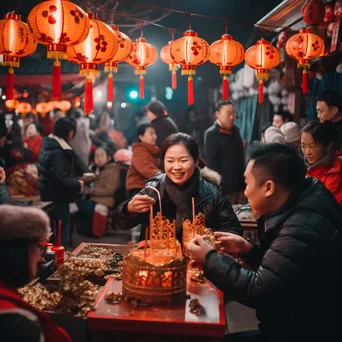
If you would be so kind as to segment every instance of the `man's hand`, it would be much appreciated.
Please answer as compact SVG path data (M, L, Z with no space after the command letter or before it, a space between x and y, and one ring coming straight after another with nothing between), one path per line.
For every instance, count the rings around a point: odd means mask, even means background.
M84 181L83 180L79 180L80 186L80 193L83 193L84 191Z
M0 184L4 183L4 182L6 179L6 175L4 170L1 166L0 168Z
M144 213L149 211L150 207L154 205L156 201L152 198L147 195L135 195L128 204L127 209L129 213Z
M221 242L221 246L220 251L229 254L246 254L253 248L252 244L240 236L235 234L222 232L215 232L214 234L218 241Z
M203 239L201 235L197 235L194 239L190 241L187 247L188 251L190 252L191 258L196 260L197 262L204 263L206 254L210 251L214 249L214 247L212 246Z

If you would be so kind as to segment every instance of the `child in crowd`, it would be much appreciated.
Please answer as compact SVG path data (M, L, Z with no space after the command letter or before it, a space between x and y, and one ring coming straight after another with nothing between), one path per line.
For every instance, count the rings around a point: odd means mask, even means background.
M285 136L284 135L279 128L273 127L275 126L270 126L265 130L264 137L264 142L267 143L277 143L286 144Z
M129 166L126 182L126 187L129 192L129 196L132 197L138 193L144 188L146 180L150 179L154 174L162 171L157 166L157 158L159 153L159 149L156 145L157 139L156 130L152 124L147 123L139 126L137 130L137 134L138 142L132 144L132 158L130 168Z
M339 158L340 152L334 150L334 145L337 139L337 131L332 122L328 121L321 123L317 121L311 121L302 129L301 144L301 149L305 157L305 161L307 166L307 176L310 176L319 179L334 196L338 203L342 206L342 178L341 161Z
M37 124L35 123L29 123L26 128L25 133L24 142L24 146L30 153L29 161L32 162L37 162L40 152L42 145L43 139L40 132L38 130Z
M96 147L94 160L95 164L91 167L91 171L93 171L96 177L95 182L90 187L90 199L84 199L77 202L77 205L80 212L86 214L87 222L91 216L93 217L92 224L92 232L94 236L101 237L104 235L107 222L108 210L114 207L114 195L120 184L120 166L113 162L113 158L111 153L107 146Z
M292 146L297 148L300 146L301 142L301 130L298 124L292 121L290 121L282 125L280 129L284 136L287 144L292 145Z

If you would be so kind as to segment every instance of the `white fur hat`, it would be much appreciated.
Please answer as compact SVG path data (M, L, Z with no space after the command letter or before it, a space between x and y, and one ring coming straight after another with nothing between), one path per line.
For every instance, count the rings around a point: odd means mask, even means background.
M17 239L36 241L42 241L49 238L50 234L50 222L46 213L40 209L29 207L23 207L8 205L0 205L0 241L7 241Z
M287 143L295 143L301 140L301 130L298 124L294 122L288 122L284 124L283 124L280 129L284 136Z
M277 143L286 144L286 141L284 136L280 129L277 128L273 126L271 126L267 128L264 134L266 143Z

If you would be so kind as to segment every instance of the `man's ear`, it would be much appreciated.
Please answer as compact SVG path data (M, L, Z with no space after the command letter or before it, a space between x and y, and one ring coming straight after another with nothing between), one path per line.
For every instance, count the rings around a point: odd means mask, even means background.
M275 192L275 186L276 186L274 182L271 180L267 180L269 181L266 181L264 185L265 187L265 196L268 198L272 196Z

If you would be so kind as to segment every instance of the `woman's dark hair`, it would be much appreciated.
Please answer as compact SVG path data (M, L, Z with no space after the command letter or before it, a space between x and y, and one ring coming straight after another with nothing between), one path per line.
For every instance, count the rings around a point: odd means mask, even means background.
M41 134L42 136L43 134L43 127L37 123L35 122L31 122L33 123L29 123L25 128L25 136L26 134L26 133L28 129L28 128L30 125L34 125L36 128L37 132Z
M283 111L281 111L274 114L275 115L281 116L283 122L286 122L293 121L293 117L289 112Z
M69 136L68 138L70 131L74 131L73 138L76 134L76 129L77 125L75 120L69 117L60 117L55 123L53 129L53 134L58 137L64 139L67 143L69 139Z
M322 123L318 121L314 120L315 121L311 121L300 131L303 132L310 133L312 136L314 141L320 143L324 145L329 145L327 144L334 143L337 139L337 133L336 129L334 125L331 121L326 121Z
M137 133L136 133L138 141L141 142L140 138L138 137L141 135L143 136L144 135L148 127L155 129L155 126L154 125L149 123L146 123L144 124L139 125L137 129Z
M0 279L17 288L22 287L29 283L30 279L29 252L29 247L31 242L27 240L11 240L9 241L0 242Z
M149 110L150 111L158 117L166 115L165 114L166 108L164 104L160 101L156 100L157 101L152 101L147 104L145 110Z
M164 169L164 161L165 155L168 149L173 146L176 145L184 145L184 146L188 151L194 160L199 162L199 167L201 168L205 167L205 165L204 161L200 158L198 145L195 139L191 136L187 134L183 133L177 133L169 136L165 139L161 147L160 153L161 159L162 168Z

